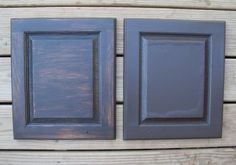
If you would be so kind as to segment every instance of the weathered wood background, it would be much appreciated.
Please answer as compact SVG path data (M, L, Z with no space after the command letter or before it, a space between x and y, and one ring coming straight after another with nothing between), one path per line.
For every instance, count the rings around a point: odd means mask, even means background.
M207 165L212 164L235 165L236 163L236 76L236 0L148 0L68 0L64 1L54 0L0 0L0 164L4 165L11 164L78 164L151 164ZM116 140L97 140L93 141L83 140L67 140L63 141L57 140L13 140L12 123L11 89L10 52L10 18L61 18L106 17L117 18L117 120L117 135ZM223 137L220 139L199 139L177 140L144 140L126 141L122 140L123 86L123 18L151 18L174 19L199 20L222 20L226 21L226 38L225 77L224 108Z

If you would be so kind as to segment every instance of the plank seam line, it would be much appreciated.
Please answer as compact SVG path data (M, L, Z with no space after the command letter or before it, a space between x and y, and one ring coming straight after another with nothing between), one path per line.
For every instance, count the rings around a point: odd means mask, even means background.
M69 7L67 8L74 7L85 8L98 7L115 8L154 8L159 9L157 8L172 9L181 9L198 10L211 10L228 11L236 11L236 7L235 9L227 8L220 8L214 7L210 8L204 7L187 7L169 6L158 6L152 5L154 6L144 5L113 5L115 6L107 5L80 5L82 6L76 5L30 5L1 5L0 3L0 8L41 8L45 7L46 8L63 7Z
M0 58L10 58L12 56L9 54L2 54L1 53Z
M225 56L225 59L236 59L236 56Z
M12 101L5 101L1 102L0 100L0 105L12 105ZM116 103L115 101L116 105L123 105L123 101L116 101Z
M11 101L7 102L6 101L4 102L0 102L0 105L12 105L12 102Z
M0 54L0 58L6 58L4 57L11 58L11 54ZM124 55L122 54L116 54L115 58L116 57L124 57ZM233 57L234 57L234 56L233 55ZM235 56L235 58L236 58L236 57Z
M236 101L224 101L223 104L236 104Z
M0 102L0 105L12 105L12 101L6 101L4 102ZM236 104L236 101L225 101L222 103L227 104ZM122 101L116 101L116 105L124 105L124 102Z
M10 58L11 58L11 54L0 54L0 58L5 58L3 57ZM225 59L236 59L236 56L228 55L227 56L226 54ZM124 54L116 54L116 57L124 57Z
M12 102L11 101L7 102L6 101L4 102L0 102L0 105L12 105ZM223 104L236 104L236 101L224 101ZM124 102L122 101L116 101L116 105L124 105Z
M132 149L97 149L91 150L84 149L86 150L81 149L75 150L65 149L0 149L0 153L1 151L12 152L33 152L31 151L40 152L44 152L46 151L51 152L49 151L56 152L62 152L66 151L71 152L88 152L95 151L93 152L100 151L112 151L116 152L125 151L160 151L181 150L191 150L204 149L202 150L209 149L225 149L229 148L234 149L236 150L236 146L217 146L215 147L197 147L179 148L158 148L160 149L155 148L147 149L148 148Z

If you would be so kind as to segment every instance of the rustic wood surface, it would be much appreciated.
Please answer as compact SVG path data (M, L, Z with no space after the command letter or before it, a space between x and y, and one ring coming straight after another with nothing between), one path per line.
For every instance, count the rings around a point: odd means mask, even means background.
M165 165L223 165L235 165L236 159L236 150L232 148L223 149L199 149L177 150L163 150L157 151L153 150L143 151L117 151L113 152L109 151L91 151L87 152L77 151L69 152L71 151L64 151L60 152L56 151L34 151L36 152L26 151L18 152L16 151L0 152L0 165L17 165L21 164L28 165L40 165L45 164L52 165L56 164L65 165L76 165L80 164L87 165L142 165L146 164L151 165L158 165L156 164Z
M234 11L208 10L177 9L153 8L128 8L115 7L111 8L107 7L41 7L37 8L0 8L0 47L0 54L10 54L10 19L13 18L78 18L93 17L117 18L117 54L123 54L123 22L124 18L146 18L173 19L196 20L203 20L216 21L214 20L226 21L226 50L225 52L226 56L236 56L236 15Z
M236 125L236 59L232 59L236 56L236 5L235 0L153 0L146 1L142 0L69 0L65 1L53 0L0 0L0 96L0 164L4 165L11 164L68 164L153 164L190 165L234 165L236 161L235 149ZM224 106L223 135L222 139L199 139L177 140L146 140L124 141L122 137L123 133L122 122L123 109L122 105L123 97L123 57L117 57L117 100L119 103L117 106L117 139L112 141L100 140L91 141L85 140L13 140L11 105L6 105L11 103L10 57L5 57L10 55L10 18L17 18L73 18L94 17L117 18L117 54L123 55L123 22L124 18L152 18L173 19L196 20L217 20L226 21L226 49L225 88L224 100L226 104ZM46 151L44 150L82 150L80 151ZM101 150L106 148L110 151L81 151L84 150ZM162 148L177 148L169 150L157 150ZM37 151L25 151L27 150L39 150ZM208 147L211 149L202 149Z
M44 150L48 149L57 150L94 150L107 149L111 150L122 149L149 149L172 148L183 148L206 147L221 147L236 146L235 135L236 137L236 104L224 104L223 125L223 134L222 138L206 139L189 139L175 140L177 139L169 140L133 140L131 141L123 140L123 105L117 105L116 114L116 120L117 124L116 129L116 140L53 140L14 140L13 137L12 124L12 120L11 105L1 105L0 108L0 149L12 149L10 150L18 149L22 149L26 150L29 149Z
M12 51L11 62L12 60L12 80L13 116L14 138L19 139L114 139L115 131L114 113L115 105L115 19L15 19L11 21Z
M0 102L9 102L11 99L11 71L10 58L6 57L7 58L0 58L0 92L1 90L0 95Z
M69 0L65 1L55 0L40 0L42 1L34 0L0 0L0 5L1 7L20 6L120 6L125 7L129 6L130 7L134 6L145 7L168 7L179 8L177 7L186 8L196 8L215 9L236 9L236 5L234 0L181 0L147 0L149 1L143 0Z
M10 58L6 57L4 58L0 58L0 92L0 102L11 102L11 75L10 62ZM236 59L226 59L225 62L225 71L224 100L227 101L236 101ZM123 102L123 57L117 57L117 65L116 82L117 86L116 87L116 94L117 98L115 99L119 102Z

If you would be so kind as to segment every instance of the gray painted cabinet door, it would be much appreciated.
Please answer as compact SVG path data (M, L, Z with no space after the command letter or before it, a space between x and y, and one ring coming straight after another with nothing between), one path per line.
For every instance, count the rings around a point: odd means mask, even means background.
M222 127L223 91L224 69L224 44L225 22L219 22L188 21L174 20L155 20L133 19L126 19L124 24L125 34L124 48L125 48L124 63L124 139L148 139L181 138L208 138L221 137Z

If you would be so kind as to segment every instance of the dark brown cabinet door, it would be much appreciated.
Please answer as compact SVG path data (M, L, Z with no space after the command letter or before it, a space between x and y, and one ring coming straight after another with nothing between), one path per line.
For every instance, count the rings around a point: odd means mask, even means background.
M12 33L12 76L13 98L14 136L17 139L113 139L115 135L114 118L115 96L114 68L115 66L115 20L111 19L13 19L11 23Z
M124 81L124 139L146 139L179 138L206 138L221 137L222 127L223 89L224 71L224 36L225 26L224 22L179 21L177 20L155 20L127 19L125 22L125 58Z

